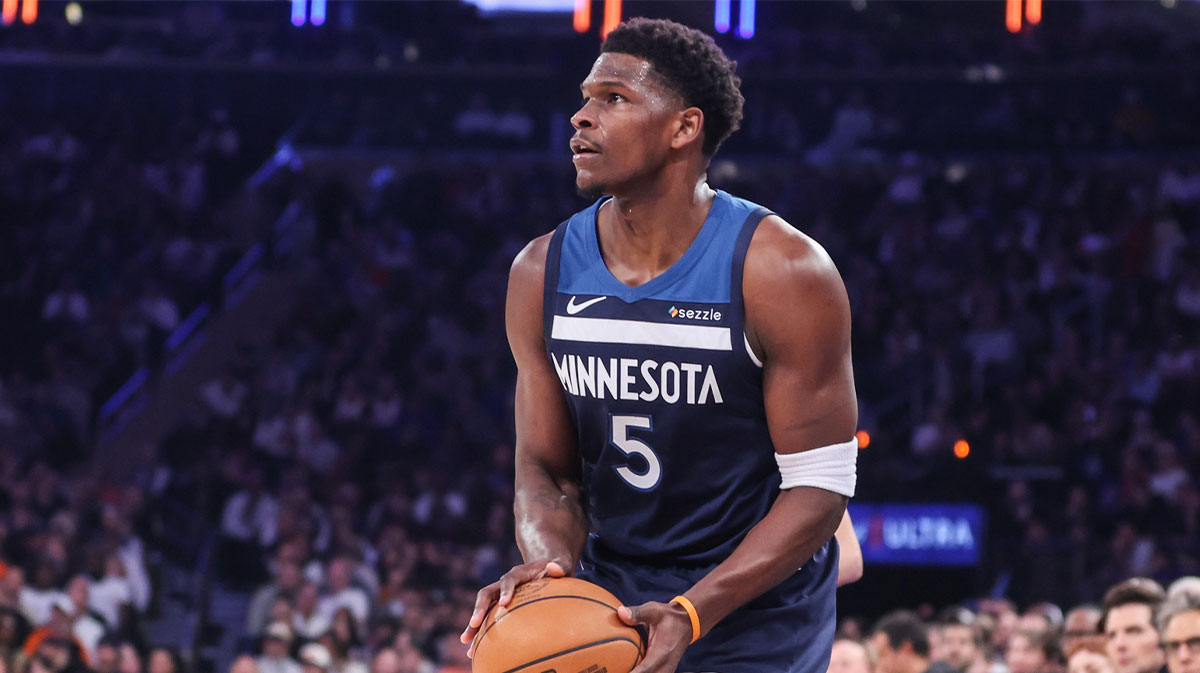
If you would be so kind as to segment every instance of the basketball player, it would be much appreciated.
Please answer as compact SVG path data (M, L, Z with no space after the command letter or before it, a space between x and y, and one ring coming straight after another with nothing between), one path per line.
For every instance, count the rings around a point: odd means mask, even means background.
M857 407L851 369L849 305L839 274L823 248L766 209L709 187L705 171L718 147L740 124L743 101L733 63L703 34L670 21L634 19L612 31L584 82L571 147L580 192L603 197L521 251L512 267L507 303L507 330L518 369L516 397L516 538L526 561L480 592L463 641L471 641L492 603L507 605L517 585L544 576L578 575L610 590L625 603L619 617L648 630L648 649L636 672L825 673L834 636L838 546L832 539L855 485Z

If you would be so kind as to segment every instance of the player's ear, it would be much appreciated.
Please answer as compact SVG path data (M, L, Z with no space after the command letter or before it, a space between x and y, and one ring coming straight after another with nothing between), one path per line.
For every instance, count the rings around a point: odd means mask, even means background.
M704 119L704 113L697 107L688 107L680 112L676 122L675 129L671 139L671 148L676 149L681 149L694 142L702 142Z

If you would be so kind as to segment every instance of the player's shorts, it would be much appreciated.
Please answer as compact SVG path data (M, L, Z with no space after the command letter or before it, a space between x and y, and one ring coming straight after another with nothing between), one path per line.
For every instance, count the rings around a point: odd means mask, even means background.
M831 539L801 569L778 586L729 615L688 648L678 666L677 671L732 673L827 673L836 625L837 543ZM603 557L590 544L579 577L603 586L629 606L651 601L665 602L684 592L701 579L711 568L692 569L649 567Z

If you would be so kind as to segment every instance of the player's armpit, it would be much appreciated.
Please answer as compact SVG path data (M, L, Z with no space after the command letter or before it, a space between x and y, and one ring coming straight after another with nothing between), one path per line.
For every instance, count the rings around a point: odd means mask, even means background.
M588 524L582 507L578 478L579 461L573 429L562 388L545 350L542 312L545 263L549 239L548 235L532 241L518 256L511 269L506 308L506 325L510 344L518 369L515 403L516 441L515 513L517 542L525 559L557 559L568 573L573 571L586 539Z

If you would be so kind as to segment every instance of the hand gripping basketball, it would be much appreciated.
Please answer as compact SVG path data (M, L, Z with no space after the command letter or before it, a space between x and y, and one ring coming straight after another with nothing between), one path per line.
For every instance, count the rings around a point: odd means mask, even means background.
M649 602L636 606L618 608L618 615L622 621L631 626L641 625L647 627L649 634L646 652L642 662L630 673L673 673L685 650L692 641L693 633L691 619L685 608L679 605L654 602Z
M467 655L473 658L477 644L476 636L488 612L495 603L506 607L511 600L516 587L521 584L546 577L562 577L567 574L562 564L555 560L543 559L516 566L502 576L499 580L482 588L477 594L475 606L467 627L460 637L460 642L471 644Z

